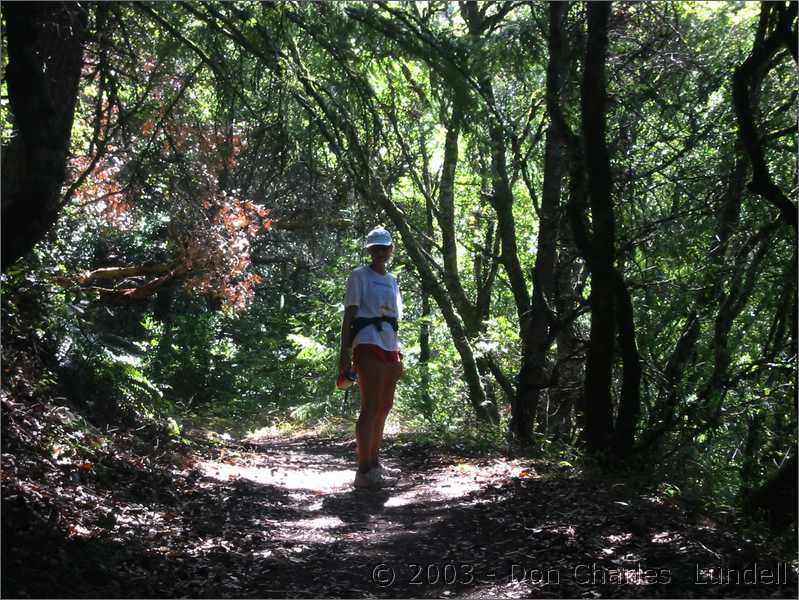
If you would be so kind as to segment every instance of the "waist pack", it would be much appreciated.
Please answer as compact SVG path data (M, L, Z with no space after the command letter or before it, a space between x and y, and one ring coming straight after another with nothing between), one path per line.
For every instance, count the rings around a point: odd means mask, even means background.
M382 316L380 317L367 318L363 317L355 318L352 322L350 329L350 338L351 344L358 332L367 327L373 325L377 327L378 331L382 331L383 323L388 323L396 333L398 330L398 323L397 318L393 317Z

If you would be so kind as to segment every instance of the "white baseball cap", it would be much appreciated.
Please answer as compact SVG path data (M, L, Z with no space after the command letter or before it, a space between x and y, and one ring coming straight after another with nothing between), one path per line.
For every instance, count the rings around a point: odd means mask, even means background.
M382 246L389 246L393 244L391 235L385 228L378 226L369 232L366 239L366 248L377 245Z

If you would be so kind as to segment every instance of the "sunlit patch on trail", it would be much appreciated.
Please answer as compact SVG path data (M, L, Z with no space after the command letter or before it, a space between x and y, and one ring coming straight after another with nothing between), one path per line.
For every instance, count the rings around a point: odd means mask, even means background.
M434 471L429 473L425 497L421 497L419 490L413 490L390 499L385 505L399 506L411 503L414 499L426 501L437 499L452 499L465 497L481 488L481 484L474 475L476 466L468 464L460 464L460 465L448 467L441 471Z
M435 495L448 499L464 497L487 487L500 486L512 477L527 478L535 475L530 467L522 467L515 461L497 459L474 462L464 462L448 467L442 471L430 474L431 484Z
M351 443L332 445L340 452L338 456L324 451L320 445L315 446L316 452L309 452L306 439L283 438L280 451L266 453L243 451L233 451L221 456L215 461L207 461L197 465L207 477L224 482L242 480L258 485L269 485L287 490L291 498L306 512L326 511L322 499L314 496L344 495L342 499L354 491L355 497L361 500L370 495L369 491L353 490L354 469ZM533 469L514 460L500 459L484 459L474 461L466 460L456 464L432 465L425 471L405 469L397 486L385 490L386 497L379 502L387 509L440 502L457 502L460 506L494 501L478 495L479 491L488 488L497 489L513 478L524 479L538 477ZM297 524L310 529L329 530L341 525L324 519L318 520L312 518Z
M487 487L500 485L512 477L528 478L534 476L532 469L520 466L513 461L495 460L494 461L464 462L446 467L440 470L429 471L426 476L424 485L420 489L415 485L410 489L401 490L386 501L385 507L396 507L439 500L450 500L461 499L458 505L466 505L476 503L485 503L486 499L471 498L478 491Z
M311 529L331 529L342 526L346 523L339 518L334 516L323 516L315 518L299 520L285 523L287 526Z
M313 491L321 493L339 491L349 487L354 477L354 470L337 466L326 469L305 465L300 461L292 461L289 455L278 465L265 464L261 465L230 464L211 461L206 461L199 464L199 468L205 476L221 481L228 481L241 478L260 484L277 486L288 489ZM320 462L324 463L324 457L320 457Z

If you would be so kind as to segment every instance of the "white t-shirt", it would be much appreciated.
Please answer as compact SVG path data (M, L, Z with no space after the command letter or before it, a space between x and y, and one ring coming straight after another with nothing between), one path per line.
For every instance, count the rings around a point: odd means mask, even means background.
M398 322L402 315L402 301L396 279L388 273L381 275L367 266L362 266L355 269L350 275L347 281L344 306L358 306L356 317L371 318L383 316L396 318ZM374 344L387 351L399 351L400 347L398 335L389 323L383 321L380 331L377 326L371 325L365 327L358 332L353 341L353 348L360 344Z

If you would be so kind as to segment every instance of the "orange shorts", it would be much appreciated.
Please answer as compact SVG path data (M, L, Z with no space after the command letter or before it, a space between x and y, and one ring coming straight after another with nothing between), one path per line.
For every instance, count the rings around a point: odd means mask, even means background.
M401 362L401 353L398 351L387 351L377 345L371 344L358 344L353 351L353 364L357 367L359 360L365 353L369 353L375 355L384 363L397 363Z

